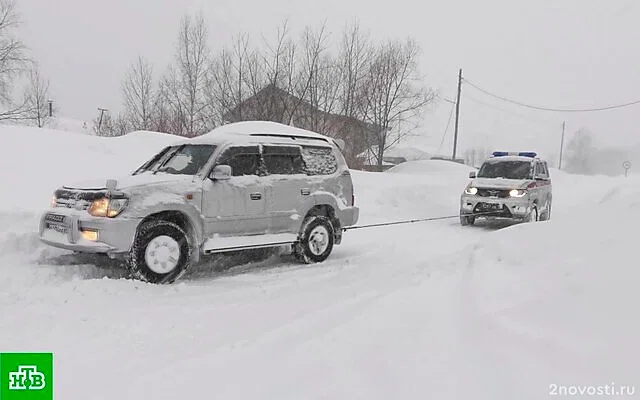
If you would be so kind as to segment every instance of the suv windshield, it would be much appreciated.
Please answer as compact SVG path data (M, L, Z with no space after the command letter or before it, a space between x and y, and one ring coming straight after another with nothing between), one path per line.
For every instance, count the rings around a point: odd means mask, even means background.
M478 178L494 178L517 179L531 179L531 162L523 161L501 161L497 162L487 162L482 165L477 175Z
M194 175L198 173L204 166L210 158L216 147L215 145L193 144L185 145L173 146L156 155L150 164L136 172L152 171L157 172L162 172L171 174Z

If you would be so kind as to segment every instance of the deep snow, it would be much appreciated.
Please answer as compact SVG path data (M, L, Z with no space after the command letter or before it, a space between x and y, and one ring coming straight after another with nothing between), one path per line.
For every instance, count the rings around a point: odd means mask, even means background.
M119 138L100 138L49 130L0 127L0 142L6 152L0 160L0 220L4 226L0 234L0 351L54 351L57 399L218 398L249 399L548 399L553 384L581 387L637 385L640 368L638 305L637 223L640 219L640 180L635 176L620 178L575 176L552 170L554 197L552 221L533 224L483 224L462 228L456 219L349 231L326 263L309 266L296 264L286 257L273 257L220 272L201 265L174 285L156 286L124 279L113 263L97 260L97 266L86 264L87 259L43 246L37 240L37 216L48 204L52 191L60 184L131 171L176 137L143 132ZM358 224L457 214L459 195L468 181L469 167L444 161L421 161L404 164L383 173L352 172L361 218Z

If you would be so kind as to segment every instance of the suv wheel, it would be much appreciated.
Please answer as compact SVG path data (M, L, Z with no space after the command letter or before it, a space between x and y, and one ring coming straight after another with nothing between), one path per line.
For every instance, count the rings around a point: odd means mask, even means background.
M460 218L460 222L462 226L473 225L474 225L475 221L475 216L471 215L461 215Z
M321 216L311 216L303 224L302 232L298 242L294 246L294 256L299 260L306 263L310 263L321 262L327 259L332 251L334 243L334 228L331 222L327 217Z
M187 238L187 234L177 224L162 220L153 220L145 223L141 226L136 236L127 260L128 267L134 276L138 279L152 283L171 283L178 279L186 270L190 264L190 248Z

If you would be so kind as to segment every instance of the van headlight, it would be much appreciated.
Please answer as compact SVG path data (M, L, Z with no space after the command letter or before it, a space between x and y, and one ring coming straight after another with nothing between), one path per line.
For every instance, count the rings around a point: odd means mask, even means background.
M88 209L88 213L93 216L98 217L107 217L111 218L115 217L121 213L126 207L128 203L128 199L124 198L108 198L104 197L93 201Z
M479 190L475 187L467 187L465 190L465 194L471 195L475 195L478 191Z
M509 192L510 197L522 197L526 195L528 191L519 189L514 189Z

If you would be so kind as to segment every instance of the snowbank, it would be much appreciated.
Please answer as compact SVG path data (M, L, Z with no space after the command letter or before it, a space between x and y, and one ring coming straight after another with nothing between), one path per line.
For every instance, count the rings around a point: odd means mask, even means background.
M430 179L445 179L451 175L457 176L462 175L466 178L468 178L469 172L477 170L470 166L451 161L443 160L417 160L412 162L407 162L399 164L385 171L385 173L391 173L414 174L430 176Z
M72 181L87 180L97 177L129 174L164 146L178 140L176 136L151 132L133 132L125 136L112 138L80 135L72 132L17 126L0 126L0 140L4 153L0 160L0 181L5 189L0 200L0 212L38 212L48 206L53 191L62 185Z
M356 205L361 205L360 223L374 223L393 220L393 219L424 218L446 215L457 215L459 208L459 197L469 180L470 167L451 162L435 160L422 160L405 162L382 173L374 172L351 171L354 182Z

